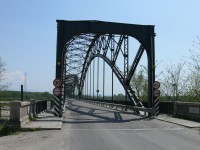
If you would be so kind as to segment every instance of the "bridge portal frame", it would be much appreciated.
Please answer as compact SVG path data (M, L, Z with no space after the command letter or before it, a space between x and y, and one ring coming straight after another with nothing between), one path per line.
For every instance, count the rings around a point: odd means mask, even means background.
M135 59L131 67L131 70L133 74L137 66L142 55L144 49L145 49L147 54L148 70L148 108L152 108L154 107L153 84L155 80L155 52L154 39L155 35L154 30L154 26L152 25L143 25L129 24L109 22L97 21L91 21L93 20L85 21L75 21L57 20L57 35L56 58L56 78L58 78L62 80L62 81L66 79L63 75L65 66L65 60L64 55L66 43L72 39L75 36L79 35L83 33L87 34L92 33L100 35L107 34L114 34L131 36L140 42L142 46L141 47L136 55ZM57 112L59 112L54 114L57 116L62 116L62 108L64 104L64 101L65 95L63 92L63 96L57 96L55 99L58 101L55 103L57 106ZM126 80L126 84L129 84L131 79L132 75L129 74ZM62 87L64 88L64 81ZM151 115L153 114L148 114Z

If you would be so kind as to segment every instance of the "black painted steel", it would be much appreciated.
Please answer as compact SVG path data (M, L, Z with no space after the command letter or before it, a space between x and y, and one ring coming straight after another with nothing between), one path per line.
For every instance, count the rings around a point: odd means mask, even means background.
M144 49L142 45L140 45L140 47L132 64L129 72L126 79L126 84L129 85L130 83L130 81L134 73L141 58L144 51Z
M66 96L73 96L76 88L80 99L83 92L84 87L84 83L86 84L84 94L87 95L92 92L88 92L88 76L86 79L86 75L89 76L88 71L92 61L96 57L98 57L97 67L97 71L99 71L99 58L103 59L110 67L124 88L126 94L128 98L134 106L140 107L144 107L143 105L132 89L130 85L130 80L137 66L142 55L144 50L146 50L148 62L148 107L153 109L153 105L152 85L155 80L155 63L154 40L155 33L154 32L154 26L148 25L138 25L117 23L97 21L71 21L57 20L58 29L57 38L57 45L56 68L56 78L60 78L63 82L64 92L64 97L60 97L60 101L64 100ZM129 68L128 70L129 58L128 39L129 35L140 42L141 46L139 49L134 61L129 72ZM117 67L116 63L120 50L123 55L124 59L124 67L122 71ZM97 72L97 87L96 91L98 100L99 86L99 75ZM93 99L94 97L94 79L95 65L93 62ZM91 72L90 74L90 88L91 86ZM103 96L104 94L104 85L103 87ZM112 96L113 98L113 91ZM104 73L103 76L104 79Z

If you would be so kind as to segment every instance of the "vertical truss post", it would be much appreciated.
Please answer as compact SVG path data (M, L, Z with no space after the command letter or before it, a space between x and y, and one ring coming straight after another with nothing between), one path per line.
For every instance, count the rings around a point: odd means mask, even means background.
M75 90L76 84L74 83L73 96L74 99L75 97Z
M95 58L93 61L93 100L94 98L94 91L95 87L94 86L94 82L95 70Z
M63 82L62 78L63 74L64 62L64 54L63 50L64 46L63 44L65 40L64 38L65 26L63 22L59 22L59 24L57 21L57 39L56 56L56 79L61 79L62 83ZM54 101L54 115L60 117L62 117L63 113L62 107L63 105L63 97L61 96L55 96Z
M152 57L152 65L153 63L152 68L152 86L155 81L155 66L156 68L155 63L155 41L154 36L155 38L155 32L154 35L151 36L151 43ZM156 107L156 103L157 99L156 98L153 94L153 88L151 85L152 89L152 93L151 98L152 96L152 103L155 110ZM159 113L159 106L157 110ZM156 115L155 113L154 115Z
M88 71L87 74L87 100L88 98L88 93L89 95L88 88L89 90L88 85Z
M90 67L90 100L91 98L91 78L92 80L91 73L91 64Z
M98 56L97 67L97 88L96 93L97 91L97 101L99 97L99 58Z
M128 35L124 36L124 83L125 83L127 78L129 69L128 70L129 65L128 67L129 63L129 50L128 43L129 45L128 40L128 36L126 36ZM127 94L125 91L125 101L127 101Z
M63 98L64 96L63 100L65 101L66 97L66 90L65 92L66 86L66 59L64 59L64 66L63 70L64 68L63 79L63 85L64 83L63 92ZM65 53L64 58L66 58L66 54Z
M103 59L103 99L104 101L104 96L105 84L105 61Z
M85 82L84 85L85 88L84 93L84 97L86 100L86 80L83 82Z
M112 34L111 45L111 61L113 66L114 64L113 65L114 61L113 63L114 57L114 37ZM113 85L114 87L113 82L113 68L112 71L112 103L113 101Z
M148 101L149 99L148 103L148 107L150 108L153 108L154 110L154 103L155 97L153 95L153 84L155 80L155 53L154 40L154 36L156 35L151 35L151 41L149 49L150 47L150 53L147 53L148 57ZM148 115L150 118L153 114L152 113L148 113Z

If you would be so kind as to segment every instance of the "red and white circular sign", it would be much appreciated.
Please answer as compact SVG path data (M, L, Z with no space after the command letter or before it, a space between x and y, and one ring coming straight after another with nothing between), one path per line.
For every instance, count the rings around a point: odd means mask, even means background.
M62 89L58 87L55 87L53 90L53 94L56 96L61 96L62 92Z
M153 93L154 98L155 97L159 97L160 95L160 91L158 90L154 90Z
M57 79L59 78L55 79L53 82L53 84L55 87L59 87L63 84L62 83L61 79Z
M157 81L156 80L153 84L153 88L156 89L158 89L160 87L160 83Z

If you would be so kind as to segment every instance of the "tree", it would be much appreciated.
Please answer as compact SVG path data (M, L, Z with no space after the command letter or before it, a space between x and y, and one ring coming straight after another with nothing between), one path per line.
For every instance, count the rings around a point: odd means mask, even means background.
M136 94L141 100L141 97L145 97L147 94L148 89L147 87L148 83L147 83L148 81L144 74L144 71L146 71L142 69L138 72L136 71L132 77L130 84L133 89L136 93Z
M184 80L184 72L183 68L185 63L179 63L176 65L171 63L171 64L166 66L166 69L163 76L165 78L162 81L162 92L164 92L164 95L169 97L169 98L173 97L173 100L179 101L179 96L183 94L186 90L186 80Z
M5 61L4 63L0 57L0 91L6 90L5 89L9 86L6 84L2 82L5 80L5 65L6 67Z
M195 49L194 50L190 50L191 56L190 55L188 63L190 70L190 72L188 76L188 79L190 83L189 86L189 91L190 95L194 96L192 97L198 97L199 99L200 95L200 39L197 35L197 37L196 41L193 41L193 45Z

